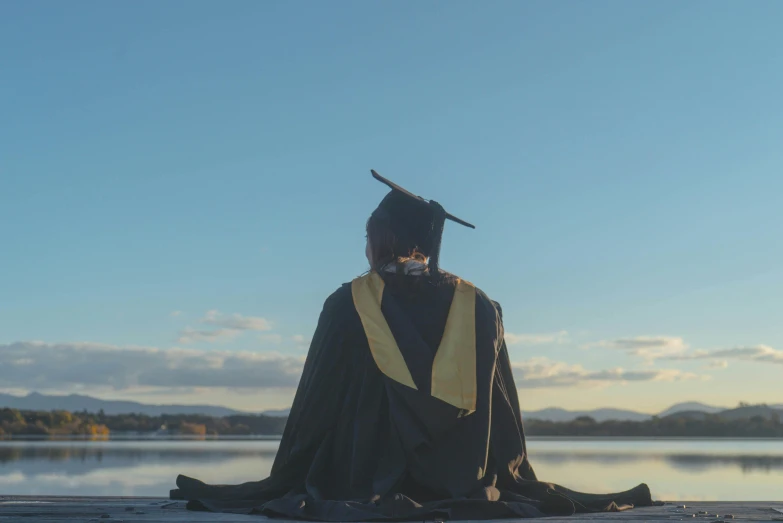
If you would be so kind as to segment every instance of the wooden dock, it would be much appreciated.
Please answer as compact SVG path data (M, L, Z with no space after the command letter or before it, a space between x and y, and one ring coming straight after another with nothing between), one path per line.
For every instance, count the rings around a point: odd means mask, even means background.
M125 523L218 522L225 523L258 522L268 519L262 516L208 513L187 511L184 502L159 498L8 496L0 496L0 523L15 523L52 522L56 521L94 523ZM569 518L545 518L547 522L572 523L576 521L607 522L636 521L657 522L686 520L701 523L744 521L783 521L783 501L777 502L722 502L666 503L654 507L637 509L620 513L579 515ZM508 523L508 519L496 523Z

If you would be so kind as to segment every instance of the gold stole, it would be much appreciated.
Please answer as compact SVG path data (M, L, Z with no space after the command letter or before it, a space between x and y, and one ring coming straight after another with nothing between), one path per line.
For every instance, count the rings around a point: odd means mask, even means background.
M473 285L463 280L458 280L441 341L433 362L430 395L469 413L476 410L476 389L477 391L475 313L476 291ZM378 273L373 272L352 281L352 294L355 307L360 317L374 361L382 373L397 382L410 388L417 389L407 365L381 310L381 304L385 283Z

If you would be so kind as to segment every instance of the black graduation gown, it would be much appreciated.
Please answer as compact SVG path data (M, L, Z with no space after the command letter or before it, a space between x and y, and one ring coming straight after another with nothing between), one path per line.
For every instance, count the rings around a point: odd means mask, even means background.
M188 500L188 509L263 514L271 517L333 521L518 518L569 515L579 512L614 511L653 504L645 483L625 492L602 495L581 493L538 480L528 459L516 388L504 339L501 308L478 289L475 293L476 379L475 412L467 412L428 394L434 355L442 338L457 280L448 276L437 286L424 285L417 291L388 285L382 294L381 309L417 388L405 386L382 373L375 361L352 295L351 284L345 284L325 301L270 477L238 485L208 485L199 480L180 475L170 498Z

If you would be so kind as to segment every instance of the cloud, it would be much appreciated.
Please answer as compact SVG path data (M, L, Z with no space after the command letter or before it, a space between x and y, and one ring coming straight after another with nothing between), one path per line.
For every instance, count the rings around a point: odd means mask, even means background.
M170 317L178 317L182 315L184 313L181 311L177 310L170 312Z
M311 339L302 335L295 335L291 337L291 339L294 343L301 345L308 345L311 343Z
M744 346L724 349L710 350L691 350L688 344L680 337L659 336L655 337L641 336L640 337L610 340L605 340L585 345L583 348L590 348L599 347L623 350L630 355L641 357L650 363L656 360L681 361L706 360L720 360L709 363L708 368L726 368L729 360L752 361L762 363L783 364L783 350L778 350L766 345Z
M208 331L206 330L195 330L189 327L182 330L177 340L178 343L187 344L197 342L213 342L226 341L235 338L241 331L230 329L220 329Z
M216 310L210 310L200 319L199 323L219 328L212 330L199 330L188 327L182 330L178 338L178 343L187 344L197 342L218 342L233 339L244 331L267 331L271 329L271 323L264 318L259 317L245 316L239 314L225 315ZM278 335L270 335L276 337Z
M296 388L303 366L304 358L264 352L198 350L177 348L163 349L151 347L124 347L94 343L65 343L17 342L9 344L0 344L0 384L6 389L42 390L84 388L110 388L116 390L128 390L144 387L157 387L176 388L181 387L251 389Z
M245 330L260 331L264 331L271 330L271 323L264 318L260 317L244 316L239 314L225 315L216 310L209 310L206 314L200 321L200 323L227 329L243 331Z
M648 361L684 354L690 348L681 337L661 336L639 336L632 338L623 338L612 340L604 340L585 345L584 348L606 348L626 351L625 352L630 355L640 357Z
M505 340L508 345L529 345L556 344L567 343L569 339L568 331L560 331L553 333L525 334L517 334L506 332L504 336Z
M699 379L698 375L673 369L653 370L627 370L620 368L596 371L590 371L580 365L554 361L541 357L537 357L524 361L511 363L514 374L517 388L533 388L574 387L582 385L599 385L604 386L615 383L662 381L678 381L694 379Z
M709 360L713 359L724 360L732 360L751 361L764 363L783 364L783 350L779 350L763 344L749 347L739 347L709 351L705 350L698 350L690 353L673 356L665 358L671 360Z

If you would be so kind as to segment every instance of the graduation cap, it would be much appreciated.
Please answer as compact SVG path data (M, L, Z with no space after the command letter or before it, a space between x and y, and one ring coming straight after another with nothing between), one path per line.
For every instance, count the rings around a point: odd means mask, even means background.
M437 278L439 273L439 255L443 231L446 219L453 221L475 230L475 226L449 213L437 202L433 200L427 200L410 192L380 175L375 170L371 170L372 175L375 179L388 186L391 190L381 202L373 215L386 221L398 240L411 249L415 248L424 255L429 257L430 276Z

